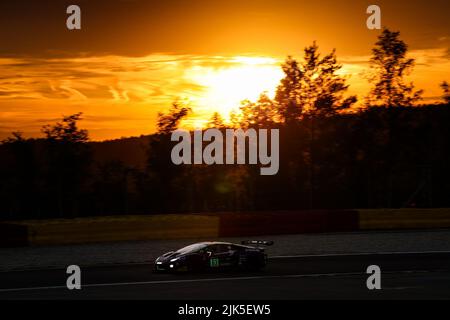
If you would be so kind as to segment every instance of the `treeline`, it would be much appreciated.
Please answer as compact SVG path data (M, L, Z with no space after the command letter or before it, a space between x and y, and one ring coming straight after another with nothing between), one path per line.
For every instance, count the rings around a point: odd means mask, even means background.
M170 135L190 113L190 107L175 102L167 114L159 114L158 133L141 139L146 145L147 153L142 155L144 165L133 165L128 161L105 156L107 142L93 144L88 141L88 132L78 127L81 113L63 118L61 122L43 127L44 139L26 139L18 132L0 144L0 211L2 219L48 218L124 214L147 214L185 212L207 212L299 209L401 207L450 207L450 201L450 98L447 82L442 83L444 103L434 105L417 105L423 93L404 81L404 75L413 68L414 61L406 57L407 47L399 38L399 33L385 29L374 47L372 60L373 72L371 79L373 86L362 107L354 108L358 97L345 95L348 85L344 76L339 75L340 66L334 52L321 57L316 43L307 47L301 62L289 57L283 66L285 77L281 82L273 100L263 93L258 101L244 101L238 113L230 114L230 121L225 123L218 113L213 116L208 126L221 129L232 128L280 128L280 170L276 176L261 176L257 165L195 165L177 166L172 163L170 156L173 145ZM120 144L138 144L135 140L124 141ZM123 147L124 153L132 149Z

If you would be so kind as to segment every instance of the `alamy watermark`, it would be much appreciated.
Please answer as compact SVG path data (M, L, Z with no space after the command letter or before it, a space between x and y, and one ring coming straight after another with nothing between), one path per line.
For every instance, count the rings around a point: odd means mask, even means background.
M381 8L377 5L369 5L365 13L370 14L366 22L366 25L368 29L372 30L376 29L377 30L381 29Z
M379 266L377 265L372 265L367 268L366 273L371 275L367 278L366 285L369 290L381 290L381 270Z
M66 13L71 15L67 17L66 24L67 29L72 30L80 30L81 28L81 8L77 5L71 5L67 7L66 12Z
M69 276L67 279L66 283L66 287L70 290L81 290L81 270L79 266L77 265L71 265L67 267L66 272Z
M261 164L260 175L277 175L279 168L279 129L250 129L246 130L238 129L229 129L221 130L212 128L204 130L195 130L193 133L193 145L191 133L185 130L177 130L172 133L171 140L180 142L173 147L171 154L172 161L175 165L188 164L228 165L241 164Z
M66 25L67 29L72 30L81 30L81 10L80 6L76 5L71 5L67 7L66 12L69 15L66 20ZM370 15L366 21L366 25L368 29L372 30L377 29L381 29L381 8L377 5L371 5L366 8L366 13Z

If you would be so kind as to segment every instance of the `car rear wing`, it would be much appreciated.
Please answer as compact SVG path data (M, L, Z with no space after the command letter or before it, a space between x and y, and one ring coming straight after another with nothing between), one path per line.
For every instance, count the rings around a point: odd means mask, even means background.
M274 243L274 241L256 240L246 240L241 242L242 245L252 245L257 247L262 246L272 246Z

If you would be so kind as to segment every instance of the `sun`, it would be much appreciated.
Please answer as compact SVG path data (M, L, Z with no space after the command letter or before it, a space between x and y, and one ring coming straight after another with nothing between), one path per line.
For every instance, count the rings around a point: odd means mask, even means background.
M220 67L210 67L198 66L190 70L188 76L191 81L204 88L199 95L189 98L195 106L197 116L203 118L203 120L214 112L219 112L226 121L231 111L238 109L242 101L247 99L253 101L257 100L260 95L265 91L272 98L279 83L283 76L279 61L274 58L260 57L233 57ZM199 125L201 121L193 121Z

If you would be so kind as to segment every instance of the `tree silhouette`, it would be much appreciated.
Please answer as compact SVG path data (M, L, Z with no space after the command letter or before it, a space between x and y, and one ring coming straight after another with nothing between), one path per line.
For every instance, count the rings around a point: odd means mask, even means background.
M23 136L23 133L19 131L18 131L10 133L13 136L9 137L8 137L1 142L5 144L16 143L16 142L18 143L23 142L26 140Z
M159 133L170 133L176 130L183 119L192 111L189 107L182 105L179 101L175 101L172 105L167 114L161 113L158 114L157 128Z
M375 85L373 86L366 101L368 105L381 105L390 107L399 106L409 106L421 99L422 90L414 91L414 87L413 83L405 83L404 77L410 73L414 65L414 59L406 57L408 46L399 37L401 32L392 32L385 27L372 50L373 56L371 59L371 67L375 72L368 80Z
M81 119L82 113L78 113L73 115L63 117L62 121L52 125L46 125L41 129L46 136L46 165L47 187L52 195L56 198L57 210L60 216L73 216L77 215L79 202L84 182L86 182L91 162L91 151L89 147L86 143L89 139L87 130L79 129L77 123Z
M98 165L96 174L98 178L94 183L94 188L96 196L96 200L99 211L101 215L108 214L108 215L115 214L128 214L128 188L129 180L128 178L132 170L126 166L123 162L115 160L110 160Z
M314 116L331 116L336 114L341 111L349 108L357 101L356 96L351 96L344 99L344 94L348 88L346 84L346 78L336 73L343 67L339 63L338 65L335 48L332 52L321 58L316 43L304 49L305 50L303 68L303 89L302 91L306 114Z
M319 161L316 155L316 142L320 136L319 126L315 121L338 115L343 110L350 108L357 100L355 96L343 97L348 88L345 77L336 74L343 66L338 64L335 50L322 57L316 42L305 48L302 63L298 62L291 57L288 58L283 66L285 76L278 87L275 99L280 120L286 124L288 131L287 135L292 137L301 135L308 131L308 146L303 153L299 152L304 142L297 139L287 141L289 148L285 155L289 158L303 158L308 169L307 178L308 183L310 208L314 207L313 194L316 185L315 178ZM289 176L300 176L300 166L290 164ZM306 129L304 123L308 124Z
M278 105L278 112L283 121L287 123L299 120L303 110L303 105L301 92L302 88L301 81L303 74L301 68L296 60L289 56L282 67L285 77L280 82L280 84L277 89L275 100Z
M248 100L244 100L241 105L240 109L242 116L240 122L242 127L247 128L252 127L271 128L278 117L277 114L277 109L275 105L275 102L270 99L266 92L260 95L258 101L254 102Z
M62 122L58 122L54 125L45 125L42 130L48 140L69 143L83 143L89 141L87 130L77 128L77 121L82 120L82 113L78 113L68 116L64 116Z
M323 57L319 54L319 48L315 42L304 49L304 55L302 63L299 63L290 56L282 67L285 74L278 88L275 100L278 104L279 113L286 123L296 118L297 120L304 115L325 117L335 115L341 111L349 108L357 101L356 96L351 96L344 99L344 94L347 90L346 78L337 74L343 65L338 64L335 50Z
M242 112L239 112L235 110L231 110L229 114L229 122L228 127L238 129L236 128L241 128L242 124L242 119L243 117Z
M446 104L450 104L450 91L449 84L445 81L440 84L442 85L440 85L444 92L443 97L443 98Z
M450 108L441 104L411 107L420 97L422 91L414 91L413 84L405 84L404 78L412 69L415 60L407 58L407 46L399 37L399 33L384 29L373 50L372 66L375 71L371 80L374 86L368 98L371 104L389 106L393 108L362 108L356 112L340 112L354 105L356 97L347 95L347 78L339 74L341 67L337 60L335 51L322 56L316 43L305 48L303 57L299 60L288 57L283 66L284 75L273 99L264 93L255 101L243 101L239 110L231 112L226 125L218 112L214 113L207 126L220 129L223 134L226 128L255 128L280 129L280 171L276 176L261 176L258 165L174 165L170 155L176 142L171 140L171 135L192 110L176 100L167 112L158 114L157 133L137 138L91 143L87 131L78 127L82 113L64 117L55 123L43 127L44 138L27 139L18 131L0 143L0 219L16 219L70 217L94 214L155 214L181 212L277 211L286 210L397 207L450 207L450 177ZM449 83L442 82L445 103L450 103ZM148 146L148 155L141 151Z
M146 172L148 185L147 190L152 196L154 200L151 207L156 210L170 211L173 204L171 192L175 192L172 182L175 178L181 174L182 168L175 166L172 162L170 154L174 144L171 140L171 132L177 130L182 120L186 118L192 110L178 101L174 101L167 114L161 113L158 114L157 126L158 130L157 134L152 136L150 140L147 159L147 168Z
M12 136L2 141L2 146L7 152L1 154L2 162L0 165L0 195L1 202L9 204L9 210L3 210L9 212L10 216L16 218L25 218L39 210L39 205L37 200L40 196L37 181L40 167L34 153L34 140L24 138L21 132L13 132Z
M207 125L208 128L215 128L220 129L225 127L224 121L222 117L219 112L214 112L209 121Z

